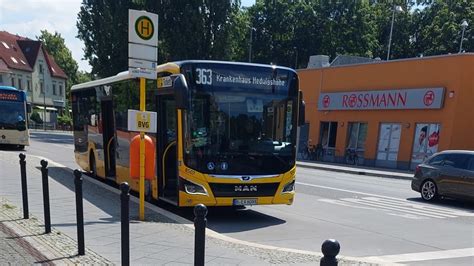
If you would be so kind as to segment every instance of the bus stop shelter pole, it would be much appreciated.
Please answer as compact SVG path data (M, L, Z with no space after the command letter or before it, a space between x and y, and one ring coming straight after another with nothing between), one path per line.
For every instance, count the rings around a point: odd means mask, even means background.
M139 189L139 219L144 222L145 200L145 144L144 140L145 136L145 132L141 131L140 134L140 166ZM145 107L145 87L146 83L145 78L141 77L140 80L140 111L144 112L146 108Z

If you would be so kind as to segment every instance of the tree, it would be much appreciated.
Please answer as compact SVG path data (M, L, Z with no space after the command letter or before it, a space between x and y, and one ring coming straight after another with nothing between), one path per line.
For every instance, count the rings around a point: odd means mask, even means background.
M92 67L92 74L102 77L114 75L121 71L126 70L128 65L128 9L146 10L160 15L158 29L159 37L158 62L191 59L204 59L227 60L233 58L232 32L235 24L231 20L239 10L240 0L221 1L203 0L199 1L169 0L156 1L152 0L131 1L121 0L83 0L76 24L79 32L78 37L85 43L85 55Z
M65 73L68 77L68 80L66 84L66 98L69 99L69 92L72 85L77 83L77 79L76 75L78 70L78 66L77 62L73 59L71 51L67 47L63 38L60 33L56 32L52 34L46 30L41 30L40 36L37 36L37 39L42 42L44 47L50 55L52 55L55 61L58 65Z
M414 48L417 54L431 55L435 55L451 53L458 53L461 39L462 29L460 25L465 18L470 25L474 24L474 1L425 1L426 7L422 10L415 13L415 18L417 27L414 32L415 43ZM465 29L463 45L463 51L474 51L474 39L472 26Z

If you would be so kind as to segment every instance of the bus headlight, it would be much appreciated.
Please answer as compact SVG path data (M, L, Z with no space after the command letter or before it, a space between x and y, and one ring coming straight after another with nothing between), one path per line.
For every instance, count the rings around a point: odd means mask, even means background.
M291 181L291 182L286 184L283 189L282 192L283 193L293 192L295 188L295 180Z
M187 180L183 180L184 182L184 188L185 192L189 194L200 195L208 195L207 190L202 186L195 183L191 182Z

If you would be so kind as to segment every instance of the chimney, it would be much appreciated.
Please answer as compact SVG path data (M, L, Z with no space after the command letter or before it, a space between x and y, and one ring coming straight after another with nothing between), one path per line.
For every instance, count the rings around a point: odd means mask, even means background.
M309 61L307 67L307 69L321 68L330 66L329 61L329 56L325 55L312 55L314 56L310 56Z

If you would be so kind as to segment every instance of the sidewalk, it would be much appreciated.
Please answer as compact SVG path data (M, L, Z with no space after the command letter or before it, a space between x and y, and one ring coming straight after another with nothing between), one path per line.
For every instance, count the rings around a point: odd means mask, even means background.
M339 164L323 162L309 161L297 161L297 166L302 167L315 169L328 171L339 172L358 175L363 175L381 177L391 178L395 178L409 180L413 179L413 172L408 171L404 171L396 169L372 168L362 166L358 166Z
M130 209L131 218L130 227L130 253L132 265L159 265L170 264L192 265L194 261L194 228L192 222L150 204L146 203L146 222L137 221L138 207L137 199L131 196ZM101 261L91 264L120 264L121 254L119 190L85 176L83 184L85 237L86 253ZM322 253L271 247L238 240L222 235L208 229L206 233L206 265L288 265L318 265ZM73 248L76 240L76 223L74 189L72 170L49 160L49 178L51 213L51 220L54 234L65 236L74 243L65 245L52 239L48 243L64 254L42 254L54 262L66 258L79 260L81 264L89 264L88 258L76 256L78 248ZM10 152L0 151L0 197L5 198L14 206L22 206L18 156L18 152ZM34 235L44 229L42 220L43 212L42 190L39 166L40 157L27 156L28 191L30 212L38 218L35 233L17 232L19 236ZM374 265L376 264L356 258L338 256L341 265ZM10 220L25 222L21 219L20 208L16 208L18 213L12 217L0 217L0 224L10 226ZM50 236L41 235L44 239Z

